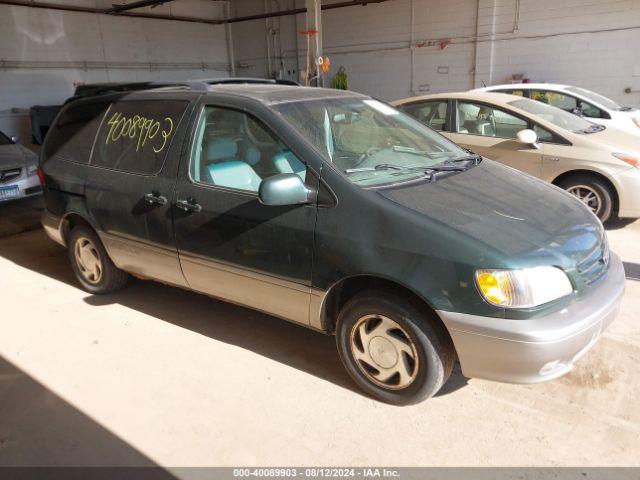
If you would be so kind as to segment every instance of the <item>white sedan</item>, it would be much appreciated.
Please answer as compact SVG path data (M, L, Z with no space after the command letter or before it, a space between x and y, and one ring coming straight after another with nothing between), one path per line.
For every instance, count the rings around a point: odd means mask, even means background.
M512 167L559 186L580 199L604 222L615 217L640 217L640 137L612 128L599 125L555 107L518 96L483 92L462 92L415 97L391 102L394 106L429 126L441 132L456 143L478 154Z
M510 84L498 85L472 90L478 92L491 92L512 94L529 98L560 108L564 110L584 117L593 122L607 126L611 126L640 136L640 109L628 106L623 106L613 100L591 91L579 87L555 84L537 83L522 83L520 84Z

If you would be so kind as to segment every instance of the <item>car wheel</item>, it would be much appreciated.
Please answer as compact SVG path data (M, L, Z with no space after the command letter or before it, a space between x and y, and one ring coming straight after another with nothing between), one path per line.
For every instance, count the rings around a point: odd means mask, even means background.
M78 280L86 291L96 294L104 294L116 291L124 286L128 279L128 274L114 266L97 234L89 227L81 225L73 228L68 238L68 248L71 265Z
M562 181L559 186L576 197L583 203L604 223L614 218L613 205L613 193L608 185L596 177L585 175L576 175Z
M445 328L435 316L419 309L401 296L387 295L377 290L360 294L348 301L339 314L336 330L336 342L341 359L349 374L360 387L374 398L394 405L407 405L417 403L436 394L450 376L455 358L455 349Z

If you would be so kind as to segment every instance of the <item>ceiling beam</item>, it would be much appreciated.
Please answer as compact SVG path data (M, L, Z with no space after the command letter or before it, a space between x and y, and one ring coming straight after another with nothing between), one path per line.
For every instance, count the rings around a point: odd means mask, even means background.
M306 8L298 8L254 15L215 20L193 17L158 14L143 12L136 12L127 10L110 13L108 9L51 3L34 0L0 0L0 5L6 5L57 10L86 13L117 15L129 17L144 18L220 25L230 23L234 23L276 17L306 13ZM381 3L393 0L356 0L354 1L346 1L330 4L322 5L321 9L324 10L356 6L365 6L369 4ZM163 2L174 0L163 0Z
M112 14L116 14L121 12L128 11L135 9L149 7L153 7L157 6L174 1L175 0L139 0L127 4L115 5L111 8L104 10L104 13Z

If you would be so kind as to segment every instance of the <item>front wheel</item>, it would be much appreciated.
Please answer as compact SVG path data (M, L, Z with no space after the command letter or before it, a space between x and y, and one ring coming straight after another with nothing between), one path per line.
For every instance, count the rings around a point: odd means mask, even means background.
M576 197L596 215L603 223L613 219L614 215L613 206L613 193L608 185L598 178L587 175L574 175L561 182L559 186Z
M437 393L450 376L455 358L455 350L446 330L437 318L417 308L410 302L400 296L386 295L381 292L366 292L351 299L340 312L336 332L336 342L341 359L348 373L361 388L375 398L396 405L407 405L417 403Z

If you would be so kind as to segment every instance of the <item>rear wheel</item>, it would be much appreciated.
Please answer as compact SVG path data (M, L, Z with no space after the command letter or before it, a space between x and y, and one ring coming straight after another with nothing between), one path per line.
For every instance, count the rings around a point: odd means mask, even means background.
M597 177L586 175L574 175L560 182L559 186L576 197L590 209L603 223L614 218L613 206L613 201L614 195L609 186Z
M128 274L115 266L109 257L97 234L90 228L82 224L73 228L69 235L68 242L69 257L72 267L77 278L86 291L96 294L103 294L115 291L123 287L127 282Z
M384 402L399 405L413 404L435 395L451 374L455 357L454 347L444 327L437 318L417 308L410 302L400 296L385 295L381 292L365 292L352 298L340 312L336 332L336 342L343 364L350 375L360 387L372 396Z

